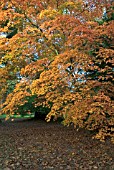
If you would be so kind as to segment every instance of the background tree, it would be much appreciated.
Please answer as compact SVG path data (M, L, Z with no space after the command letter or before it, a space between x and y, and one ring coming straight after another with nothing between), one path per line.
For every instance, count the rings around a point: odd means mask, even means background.
M68 125L72 123L77 127L82 127L96 131L96 137L102 140L109 135L113 139L113 133L114 117L113 110L114 106L113 95L114 88L113 83L114 61L114 49L113 44L114 40L113 21L114 17L112 1L85 1L59 1L61 0L46 1L26 0L20 3L20 0L16 1L6 1L0 1L1 15L1 28L0 30L2 38L0 40L1 56L0 60L1 64L1 80L4 84L1 88L1 96L4 96L3 104L2 113L12 114L20 112L20 113L37 111L38 107L45 107L49 108L49 112L46 118L49 122L52 116L56 119L60 117L64 118L64 124ZM6 35L4 38L3 34ZM14 83L12 87L12 82Z

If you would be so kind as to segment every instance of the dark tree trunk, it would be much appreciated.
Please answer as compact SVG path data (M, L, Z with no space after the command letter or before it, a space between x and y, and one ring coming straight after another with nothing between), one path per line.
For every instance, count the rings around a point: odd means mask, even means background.
M39 115L38 112L35 112L34 117L34 119L39 119Z

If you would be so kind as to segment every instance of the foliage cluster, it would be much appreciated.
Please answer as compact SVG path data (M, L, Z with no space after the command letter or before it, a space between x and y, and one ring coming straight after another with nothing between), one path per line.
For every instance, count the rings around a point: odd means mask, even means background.
M26 0L22 1L18 0L1 0L0 5L0 52L0 87L1 113L12 114L36 112L40 108L48 108L49 113L47 115L46 120L50 121L52 116L56 119L60 117L64 118L64 124L68 125L72 123L77 127L83 127L96 132L96 138L103 140L107 137L111 137L112 141L114 141L113 131L114 119L114 80L113 76L114 70L114 31L113 27L114 23L113 1L98 0L94 1L92 0L85 1L81 0L77 1L73 0L68 1L60 0L47 0L43 1L37 0Z

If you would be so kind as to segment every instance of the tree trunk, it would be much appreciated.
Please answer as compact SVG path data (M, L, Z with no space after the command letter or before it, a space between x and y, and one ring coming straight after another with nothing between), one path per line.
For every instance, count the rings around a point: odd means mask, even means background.
M35 112L34 117L34 119L39 119L39 115L38 112Z

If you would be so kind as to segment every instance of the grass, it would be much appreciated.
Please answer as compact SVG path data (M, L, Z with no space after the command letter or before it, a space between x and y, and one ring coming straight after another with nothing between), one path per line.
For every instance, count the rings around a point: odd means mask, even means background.
M34 114L29 114L31 115L26 114L28 115L11 115L10 118L33 118L34 116ZM5 114L1 115L0 114L0 119L4 119L8 116Z

